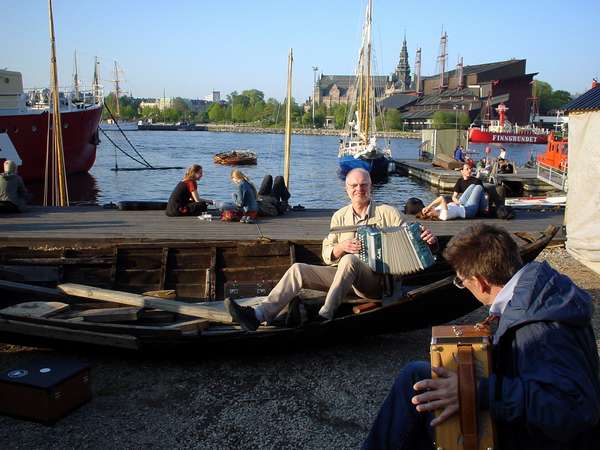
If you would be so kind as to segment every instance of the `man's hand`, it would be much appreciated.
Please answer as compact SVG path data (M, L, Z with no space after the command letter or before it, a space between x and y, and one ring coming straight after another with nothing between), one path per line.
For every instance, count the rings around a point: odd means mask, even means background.
M431 246L435 246L437 243L437 238L427 227L423 226L421 226L422 230L421 237L427 244Z
M347 239L338 243L334 248L333 253L336 259L340 258L344 254L355 254L359 252L361 248L361 245L359 240L355 238Z
M441 409L442 413L431 422L431 426L435 426L443 422L454 414L459 411L458 386L458 379L457 374L442 367L435 367L431 369L441 378L433 379L428 379L417 382L413 387L415 391L427 391L413 397L411 401L419 412L427 412Z

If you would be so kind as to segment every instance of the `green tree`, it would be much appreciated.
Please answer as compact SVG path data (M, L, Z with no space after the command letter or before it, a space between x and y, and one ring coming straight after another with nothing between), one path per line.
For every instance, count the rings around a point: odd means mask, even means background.
M388 128L398 130L402 129L402 120L400 112L396 108L392 108L385 111L385 123Z
M225 118L225 112L223 107L220 103L216 102L215 101L208 109L208 120L211 122L215 123L219 122L223 122Z
M461 111L460 113L455 111L438 111L433 114L432 119L432 128L439 129L453 129L451 128L465 129L469 127L470 123L469 117L467 113Z

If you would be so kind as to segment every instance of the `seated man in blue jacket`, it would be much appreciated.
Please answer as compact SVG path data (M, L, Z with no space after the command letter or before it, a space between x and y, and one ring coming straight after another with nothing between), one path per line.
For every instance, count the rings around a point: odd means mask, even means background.
M489 225L475 225L456 235L448 244L444 256L456 271L455 285L460 288L466 288L482 303L490 306L490 314L500 319L493 337L493 374L478 381L478 408L488 409L496 427L498 449L556 450L561 449L599 449L600 391L598 349L591 323L593 306L590 295L576 286L569 278L557 272L546 263L532 262L523 266L515 242L505 230ZM433 427L459 411L457 374L442 368L433 369L440 378L431 379L431 366L424 362L413 362L403 368L381 408L362 449L433 449ZM441 414L433 420L434 410L440 410Z

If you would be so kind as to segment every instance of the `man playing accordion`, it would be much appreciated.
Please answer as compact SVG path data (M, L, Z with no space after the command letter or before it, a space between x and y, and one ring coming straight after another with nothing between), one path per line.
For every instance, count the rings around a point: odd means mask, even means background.
M499 319L492 343L492 369L490 377L478 379L476 390L476 404L479 409L488 411L494 423L497 440L495 449L551 450L556 449L599 449L600 391L598 349L591 323L593 306L590 295L576 286L569 278L557 272L546 263L532 262L523 266L516 243L505 230L488 225L475 225L454 236L444 251L444 256L456 271L455 285L460 288L466 288L482 303L490 306L490 315ZM455 373L441 367L432 368L438 378L432 379L430 363L414 362L404 367L383 404L362 449L433 449L434 427L459 412L458 377ZM433 411L439 412L434 420Z
M322 258L328 266L321 266L296 263L290 267L265 301L253 308L239 305L234 300L226 299L225 303L231 315L245 330L254 331L264 322L269 323L287 306L291 303L302 288L326 291L327 295L324 304L319 311L318 320L324 321L333 319L336 310L352 288L357 295L366 298L381 298L383 291L383 275L373 271L356 256L361 247L354 230L339 232L331 231L322 243ZM392 227L401 225L402 217L395 207L387 205L376 205L371 196L371 181L369 173L363 169L354 169L347 174L345 184L351 204L335 212L331 221L331 229L364 225L376 225L380 227ZM430 245L437 245L437 239L429 230L425 229L420 237Z

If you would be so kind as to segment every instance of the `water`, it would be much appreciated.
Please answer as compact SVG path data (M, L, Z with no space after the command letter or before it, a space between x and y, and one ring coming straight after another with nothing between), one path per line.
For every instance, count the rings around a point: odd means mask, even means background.
M146 160L154 166L188 166L196 162L204 167L204 175L198 186L199 196L210 199L228 201L234 188L229 179L231 167L214 164L212 158L215 153L243 148L255 151L258 156L258 165L238 167L258 186L265 174L281 175L283 170L283 158L284 136L280 134L251 134L208 132L164 131L126 131L127 136ZM184 170L114 172L115 152L113 145L102 135L102 141L98 148L96 163L89 174L82 174L69 177L70 201L92 201L100 204L131 200L166 201L177 182L182 178ZM344 183L337 175L337 156L338 138L334 136L307 136L293 135L292 140L292 157L290 189L292 194L291 203L313 208L338 208L346 204L348 200L344 190ZM438 194L426 184L407 177L391 176L386 183L374 185L373 194L376 201L389 203L401 208L408 197L420 197L425 203L430 201ZM391 139L392 155L396 159L414 159L418 157L420 141L411 139ZM545 145L505 145L509 159L513 159L520 165L528 160L531 152L544 152ZM112 139L128 152L134 153L118 131L107 131ZM141 166L117 151L117 163L120 168ZM482 157L485 145L473 145L470 149L478 151L478 157ZM31 186L35 197L40 198L41 186ZM499 149L492 147L492 156L496 156Z

